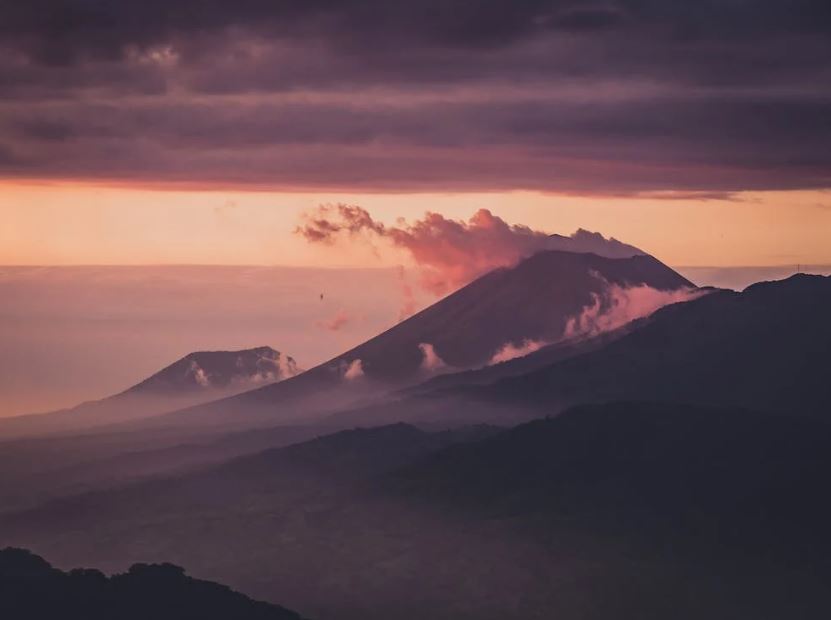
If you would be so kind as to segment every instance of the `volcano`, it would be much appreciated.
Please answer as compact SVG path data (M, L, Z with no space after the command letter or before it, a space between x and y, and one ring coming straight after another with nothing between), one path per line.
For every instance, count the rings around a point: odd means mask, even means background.
M500 360L506 350L522 352L524 348L557 342L573 334L579 318L593 309L601 314L620 309L610 291L648 291L667 301L680 299L695 289L695 285L653 257L641 254L620 259L585 253L551 250L534 254L513 267L496 269L368 341L292 379L217 401L164 416L164 424L197 420L208 423L293 421L349 405L357 401L426 380L437 375L485 366Z

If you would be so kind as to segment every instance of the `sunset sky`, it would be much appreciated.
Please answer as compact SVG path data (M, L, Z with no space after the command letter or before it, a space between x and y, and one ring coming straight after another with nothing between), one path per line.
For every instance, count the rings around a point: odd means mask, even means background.
M376 194L344 192L285 193L220 190L173 191L87 185L6 183L0 196L0 209L5 217L0 233L0 264L269 264L332 266L377 266L379 258L364 246L313 247L293 233L303 213L321 204L345 202L364 206L377 218L392 224L399 216L415 221L427 210L440 212L450 218L467 220L478 208L487 208L507 221L550 232L569 234L580 227L597 230L641 247L672 265L736 265L831 264L831 195L819 191L742 193L729 200L682 200L542 194L535 192ZM383 260L390 264L407 263L407 257L384 251Z
M322 203L360 204L380 220L417 219L430 210L461 220L483 207L513 223L567 235L581 226L634 243L672 265L763 265L831 262L831 41L827 36L831 10L821 0L667 3L650 0L510 0L402 3L377 0L197 2L89 2L82 0L41 0L0 4L0 264L116 264L201 263L313 265L378 265L380 258L365 249L311 247L293 233L302 213ZM402 257L383 254L379 263L398 264Z

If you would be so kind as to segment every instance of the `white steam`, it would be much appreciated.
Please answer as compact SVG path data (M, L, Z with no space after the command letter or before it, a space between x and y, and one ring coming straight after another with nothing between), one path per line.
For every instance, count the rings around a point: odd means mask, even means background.
M423 358L420 368L421 370L433 373L441 371L448 368L448 366L437 353L433 345L429 343L420 343L418 346L422 353Z
M550 343L542 340L527 339L518 344L511 342L505 343L492 357L489 361L488 365L496 364L527 355L536 351Z
M590 337L619 328L632 321L649 315L666 305L692 300L705 293L699 289L685 288L673 290L659 290L646 285L627 287L609 283L604 280L605 286L601 294L592 293L592 302L583 308L580 314L568 320L563 333L563 339Z

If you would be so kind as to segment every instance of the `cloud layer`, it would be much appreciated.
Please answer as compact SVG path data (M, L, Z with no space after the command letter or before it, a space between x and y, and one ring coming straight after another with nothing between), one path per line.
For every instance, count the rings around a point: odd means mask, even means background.
M1 176L274 187L412 190L533 189L603 194L667 191L725 193L739 190L828 187L831 85L831 7L823 0L654 1L618 0L590 3L573 0L463 0L408 3L377 0L243 1L91 2L84 0L0 1L0 172Z

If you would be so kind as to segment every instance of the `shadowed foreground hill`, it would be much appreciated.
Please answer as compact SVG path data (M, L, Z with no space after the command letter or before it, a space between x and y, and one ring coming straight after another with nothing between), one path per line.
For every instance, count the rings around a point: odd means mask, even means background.
M24 549L7 548L0 551L0 617L17 620L57 620L61 619L118 620L302 620L299 615L276 605L255 601L222 585L185 576L183 568L169 564L135 564L128 572L107 577L98 570L76 569L66 572L53 568L42 558Z
M568 518L581 527L631 539L657 547L666 540L684 541L711 548L732 548L743 554L788 558L800 562L815 561L829 567L826 554L831 548L831 535L824 526L831 518L831 501L822 490L831 472L831 421L806 417L776 416L743 410L646 403L615 403L576 407L556 417L533 421L484 439L439 451L396 473L391 488L408 497L419 497L484 517L533 514Z
M404 425L343 432L245 458L195 474L67 499L0 520L0 535L7 544L37 546L63 564L88 564L115 570L139 560L171 560L261 599L277 601L320 620L439 620L646 620L825 619L831 616L826 584L831 571L830 503L824 490L831 475L831 427L822 419L693 406L627 403L587 406L501 432L490 427L432 434Z

